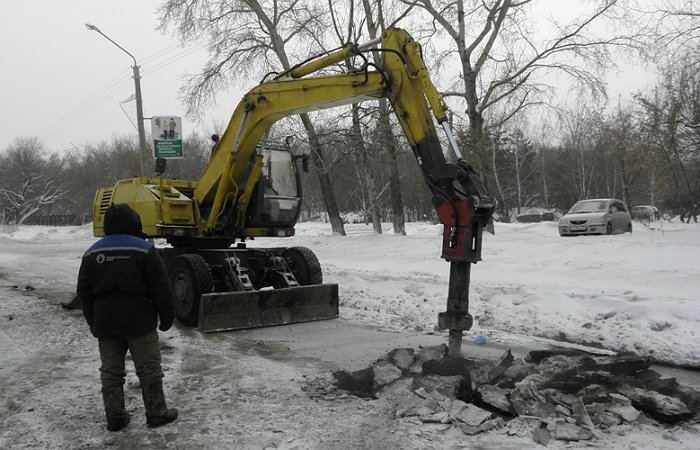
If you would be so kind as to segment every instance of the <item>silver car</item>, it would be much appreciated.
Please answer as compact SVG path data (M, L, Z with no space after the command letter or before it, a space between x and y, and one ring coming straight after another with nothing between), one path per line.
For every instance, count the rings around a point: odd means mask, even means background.
M580 235L589 234L616 234L628 232L632 232L631 216L627 208L622 201L615 199L588 199L580 201L573 205L569 211L560 219L558 227L560 236Z

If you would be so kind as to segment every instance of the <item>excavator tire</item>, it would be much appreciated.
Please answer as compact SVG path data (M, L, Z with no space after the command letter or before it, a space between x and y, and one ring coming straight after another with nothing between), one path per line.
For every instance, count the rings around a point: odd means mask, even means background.
M189 326L196 326L198 322L199 306L201 295L212 292L214 283L209 265L202 256L194 254L184 254L176 257L170 268L170 279L173 291L176 318L183 324Z
M304 286L320 284L323 284L322 270L319 262L315 254L309 249L305 247L290 247L284 251L282 255L290 266L290 268L300 285Z

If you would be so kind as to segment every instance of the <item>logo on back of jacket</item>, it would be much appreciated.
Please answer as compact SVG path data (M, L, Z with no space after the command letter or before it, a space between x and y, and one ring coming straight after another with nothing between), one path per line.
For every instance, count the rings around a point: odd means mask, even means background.
M126 260L131 259L131 256L126 255L112 256L107 256L103 253L99 253L96 257L96 261L99 265L105 262L112 262L118 260Z

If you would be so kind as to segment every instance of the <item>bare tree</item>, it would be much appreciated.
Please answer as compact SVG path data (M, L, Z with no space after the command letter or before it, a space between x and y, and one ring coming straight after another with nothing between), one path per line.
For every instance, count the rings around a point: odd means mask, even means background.
M548 124L538 126L540 128L533 130L537 134L533 138L533 143L538 156L539 166L540 188L538 192L538 200L537 205L549 210L551 206L550 193L550 184L549 180L550 162L551 155L553 151L551 141L553 140L552 135L552 130Z
M666 164L648 175L656 184L668 179L673 187L668 205L681 215L681 220L692 217L697 221L698 208L697 199L700 195L700 108L700 79L697 74L700 67L700 12L697 2L689 0L657 0L636 5L637 11L650 16L645 29L646 44L661 74L659 83L653 92L639 94L637 98L644 109L646 128L655 130L646 141L649 146Z
M696 61L700 60L700 10L697 3L691 0L656 0L652 2L646 2L636 5L639 12L649 17L648 24L645 30L649 48L654 52L656 62L660 59L676 64L690 58Z
M594 173L598 160L590 156L600 124L600 112L581 104L577 111L570 111L563 114L561 122L563 135L563 146L566 152L570 152L574 163L569 167L571 179L577 195L576 200L589 198L591 194Z
M54 155L45 158L42 154L44 150L37 138L17 138L0 159L0 206L3 210L4 222L19 225L43 208L52 205L63 198L67 193L59 187L59 181L61 165L58 157Z
M405 234L405 215L398 164L399 144L392 127L389 102L385 99L379 99L377 107L362 109L358 103L351 106L352 118L350 132L354 138L351 142L354 149L354 157L359 165L356 170L363 184L362 189L365 193L375 233L382 233L380 206L382 194L388 189L391 200L391 215L394 234ZM328 2L333 21L336 37L342 44L352 41L357 42L363 34L362 26L364 22L369 40L377 39L386 27L384 20L384 6L382 1L370 2L363 0L362 5L364 16L357 14L362 20L355 19L355 1L349 0L346 8L338 8L338 2ZM382 59L378 51L372 53L374 64L381 68ZM386 171L389 180L387 186L380 186L381 171ZM350 61L346 61L347 68L352 68Z
M395 234L406 235L405 222L404 203L402 199L400 177L398 166L398 142L392 131L389 104L386 99L380 99L378 107L378 128L380 140L380 148L386 151L388 158L389 180L389 189L391 198L393 230ZM371 2L367 0L362 0L369 39L375 39L386 29L384 5L382 1ZM381 57L378 52L373 52L374 63L381 64ZM395 21L400 20L402 16L399 16Z
M456 96L466 101L470 132L470 145L483 145L486 111L498 104L502 112L498 120L503 123L525 108L540 105L551 93L551 87L542 82L543 76L556 73L567 76L593 93L604 94L604 85L600 78L601 71L610 63L610 46L633 45L635 39L622 35L600 37L593 34L593 25L618 12L618 0L599 0L594 8L585 15L563 24L553 21L533 26L531 18L531 0L399 0L403 3L421 8L432 18L432 23L424 31L437 38L446 35L453 45L437 57L437 61L444 65L448 64L452 55L456 55L460 68L461 85L445 92L445 96ZM552 29L549 36L537 38L536 31L541 36L545 29Z
M521 214L521 208L530 203L529 199L531 195L529 187L529 181L536 171L535 160L535 153L532 144L526 136L522 129L516 128L510 132L510 145L508 146L513 175L512 183L515 185L516 209L517 215Z
M380 200L376 170L377 164L372 163L378 159L370 155L363 131L364 127L362 117L367 115L362 111L359 103L352 103L351 108L351 127L349 131L349 143L353 150L353 158L356 174L360 182L360 191L362 195L362 209L365 216L371 217L374 232L382 235L382 229L380 207ZM346 8L334 8L333 2L329 0L328 5L333 22L336 37L342 45L351 42L357 42L361 34L361 29L356 29L355 4L354 0L349 0ZM346 68L351 71L353 67L351 60L345 60ZM343 22L348 29L343 30ZM345 16L341 17L342 12L347 12Z
M166 0L159 9L161 16L161 29L166 30L172 25L182 40L199 40L208 43L209 60L201 74L190 77L184 91L184 98L188 106L188 114L195 113L212 102L217 92L223 88L254 76L261 76L268 72L279 72L291 69L293 60L304 61L308 56L309 48L322 48L322 43L318 40L324 36L326 12L319 3L311 0L273 0L265 2L254 0L229 1L225 0ZM318 176L324 202L333 231L342 235L346 235L330 177L330 167L311 118L308 114L300 114L300 118L307 133L313 163Z
M666 71L665 78L659 87L649 95L637 97L645 111L644 125L656 132L650 137L663 154L673 181L673 206L681 215L682 220L686 216L697 221L698 210L697 199L700 193L700 78L694 64L686 66L670 66Z
M626 204L631 205L633 200L632 189L642 172L648 159L643 151L644 149L640 138L641 134L638 129L638 125L630 110L622 108L618 106L617 110L608 120L608 124L602 127L602 140L609 145L608 152L611 156L612 162L607 164L613 170L617 182L618 172L621 185L622 199ZM618 190L614 189L611 193L615 192Z

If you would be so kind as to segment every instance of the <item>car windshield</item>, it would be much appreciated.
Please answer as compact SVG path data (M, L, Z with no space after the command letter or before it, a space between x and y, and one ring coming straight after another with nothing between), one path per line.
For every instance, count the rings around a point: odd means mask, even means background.
M588 200L586 201L581 201L576 203L568 212L570 214L582 213L603 212L607 210L608 205L608 201L592 200Z

